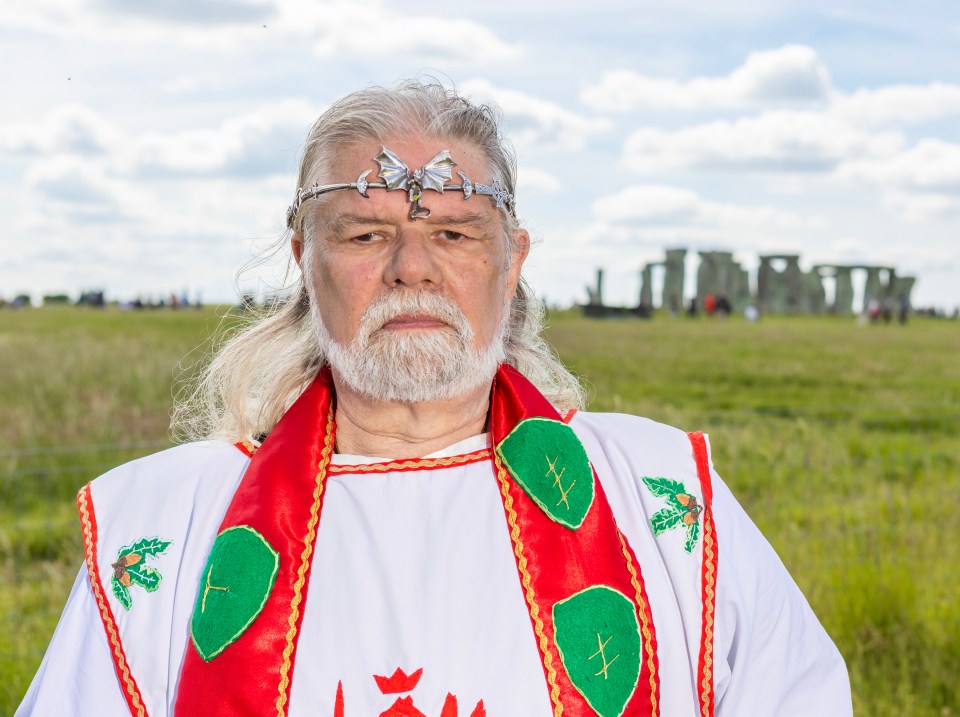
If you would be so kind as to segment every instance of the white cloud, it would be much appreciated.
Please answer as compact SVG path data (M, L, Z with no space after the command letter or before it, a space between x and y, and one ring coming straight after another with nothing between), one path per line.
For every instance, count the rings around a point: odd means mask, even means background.
M960 216L960 196L933 192L922 192L895 190L891 190L884 193L883 198L884 205L908 221L916 223L922 223L934 220ZM911 251L916 245L911 242Z
M668 185L634 185L623 189L613 195L597 200L592 206L593 215L608 224L627 227L635 227L643 225L710 225L718 227L753 226L757 227L796 226L807 223L792 214L767 206L746 206L708 201L693 191Z
M476 101L492 101L500 107L509 125L511 139L518 144L553 146L569 150L577 150L582 148L590 136L607 132L612 128L612 123L606 118L588 117L571 112L560 105L517 90L497 87L485 79L471 79L459 85L459 90Z
M700 77L685 82L650 77L627 70L608 71L602 75L599 84L586 88L581 94L582 102L597 110L626 112L647 109L674 109L697 110L778 104L824 105L832 92L830 78L825 66L812 48L800 45L788 45L778 49L751 53L742 65L724 77Z
M837 173L840 177L857 179L869 184L893 186L920 189L960 191L960 145L929 138L920 141L915 146L890 156L849 160L839 167Z
M25 178L38 211L47 216L59 215L71 221L87 223L114 223L129 217L134 205L144 206L143 192L127 182L111 177L105 172L102 164L67 155L62 155L36 161L28 168Z
M559 179L553 174L540 168L525 166L518 169L517 186L518 201L525 197L530 196L549 194L559 191L562 185Z
M245 114L225 120L217 128L198 128L168 133L150 133L131 139L129 150L124 152L121 162L127 172L133 173L160 170L184 174L229 173L262 175L278 171L293 172L293 163L286 166L303 141L311 123L319 116L318 108L302 101L292 100L274 104L265 104Z
M277 27L287 34L308 40L317 56L324 58L363 57L389 62L414 58L428 62L495 62L518 60L525 52L523 45L504 41L483 24L470 20L427 15L405 7L396 10L396 5L380 0L367 0L358 3L351 0L277 0Z
M0 125L0 151L16 154L41 154L55 152L68 152L84 154L104 152L117 136L118 129L91 108L83 105L69 104L55 108L38 122Z
M860 89L850 94L836 96L830 111L843 119L859 124L873 125L890 124L911 124L960 114L960 85L936 82L923 85L912 85L900 84L871 89Z
M788 45L777 49L751 53L743 64L723 77L698 77L685 81L653 77L623 69L603 72L599 82L581 91L581 101L599 111L677 110L698 111L784 106L817 108L857 125L904 125L960 115L960 85L942 82L923 84L898 84L843 92L833 85L826 65L813 48L801 45Z
M177 0L154 3L130 3L119 0L101 0L96 3L77 3L70 0L36 0L30 3L19 3L3 19L3 25L25 28L43 33L100 40L113 45L134 38L139 45L153 43L223 51L247 51L251 47L262 49L265 44L291 51L290 41L301 41L320 58L377 58L385 61L414 59L428 63L516 61L526 52L522 44L506 42L482 23L401 9L384 0L267 0L248 2L233 0L199 3Z
M904 141L901 135L893 132L871 133L851 126L836 117L814 112L776 111L732 121L722 120L692 126L672 132L651 128L638 129L626 140L623 162L625 166L645 172L668 169L791 171L829 171L843 161L853 158L890 155L901 148Z

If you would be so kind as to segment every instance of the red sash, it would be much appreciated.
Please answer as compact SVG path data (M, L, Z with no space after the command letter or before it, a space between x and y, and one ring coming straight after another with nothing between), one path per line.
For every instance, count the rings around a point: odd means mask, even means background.
M175 711L176 717L228 715L287 716L290 690L330 459L335 443L331 373L326 367L280 421L252 459L221 524L220 534L240 526L256 533L280 555L274 584L257 616L226 648L205 660L193 642L189 643L179 682ZM617 526L599 481L593 473L594 494L582 523L575 529L552 521L510 473L499 455L494 463L524 595L539 648L555 717L599 714L591 705L597 693L584 690L569 661L577 658L558 649L554 609L597 586L628 601L640 632L639 649L639 673L621 713L625 717L645 717L659 715L659 684L654 627L639 565L633 552ZM490 416L493 445L497 446L525 419L561 420L556 411L527 379L509 366L501 366L493 383ZM604 670L614 660L601 655Z

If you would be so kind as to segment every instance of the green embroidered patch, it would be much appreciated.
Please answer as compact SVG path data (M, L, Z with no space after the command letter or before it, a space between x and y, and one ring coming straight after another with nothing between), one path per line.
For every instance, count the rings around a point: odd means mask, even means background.
M537 505L554 521L571 529L579 529L594 499L593 473L587 454L572 428L558 421L541 418L530 418L520 422L495 449L511 475Z
M663 477L644 477L643 482L654 495L665 498L668 506L653 515L650 521L656 536L681 525L686 528L686 537L684 549L691 554L700 536L700 524L699 519L702 509L695 496L691 494L681 482Z
M206 661L210 661L240 637L262 610L273 587L279 569L279 555L259 532L249 526L235 526L222 531L215 541L203 572L191 622L191 637L198 654Z
M145 564L147 557L162 555L172 543L155 537L141 539L128 546L122 547L118 553L117 561L111 565L114 571L111 580L112 593L126 610L131 610L133 600L129 589L134 585L140 586L147 592L157 591L163 577L156 569Z
M600 585L590 587L553 605L553 617L558 651L571 682L600 717L620 717L636 689L641 669L641 641L640 628L634 604L624 594L607 586Z

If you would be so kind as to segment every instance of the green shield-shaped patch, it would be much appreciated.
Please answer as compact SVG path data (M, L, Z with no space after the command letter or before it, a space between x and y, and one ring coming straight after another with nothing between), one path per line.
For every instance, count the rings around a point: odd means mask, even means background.
M600 717L620 717L637 686L641 668L641 635L634 605L623 593L603 585L588 588L554 605L553 616L557 646L564 666L572 683Z
M216 539L203 572L191 623L191 638L198 653L206 661L213 659L242 635L262 610L273 587L279 567L279 555L259 532L248 526L236 526L224 530Z
M594 498L593 472L585 450L573 430L563 422L541 418L530 418L520 422L496 448L498 455L513 478L539 507L554 521L571 529L578 529L585 518Z

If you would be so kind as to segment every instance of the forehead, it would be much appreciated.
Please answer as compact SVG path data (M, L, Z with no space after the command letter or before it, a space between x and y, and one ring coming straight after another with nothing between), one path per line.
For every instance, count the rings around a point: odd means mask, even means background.
M396 154L412 173L424 166L446 149L455 163L448 184L459 184L463 181L457 172L463 172L474 184L491 182L489 165L481 150L470 142L407 135L400 137L388 137L383 140L364 140L349 144L338 150L320 182L331 183L355 182L360 175L369 170L366 180L372 183L383 181L378 175L381 166L373 159L385 148ZM342 215L379 220L395 217L399 210L409 214L410 205L406 191L370 188L365 199L356 190L332 192L312 201L306 210L311 213L316 212L322 224L327 225ZM475 194L467 200L460 191L437 192L432 190L424 190L421 204L434 213L428 223L448 218L455 219L468 215L484 222L501 223L500 211L489 197Z
M363 140L346 145L339 150L330 166L331 176L320 179L328 182L354 181L359 174L369 168L375 171L367 178L373 182L379 166L373 159L381 153L381 147L385 147L395 153L412 172L422 167L444 150L448 150L457 165L453 171L453 183L459 183L458 171L465 172L473 181L490 182L490 170L481 150L472 143L463 141L417 135L388 136L382 140Z

